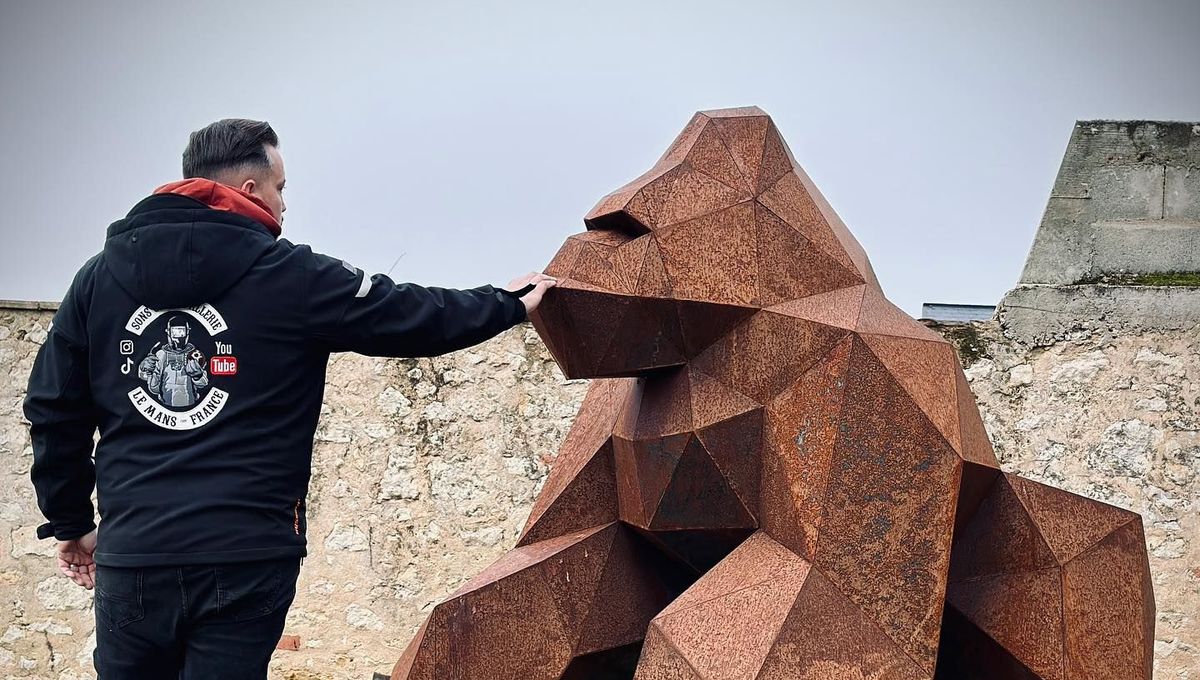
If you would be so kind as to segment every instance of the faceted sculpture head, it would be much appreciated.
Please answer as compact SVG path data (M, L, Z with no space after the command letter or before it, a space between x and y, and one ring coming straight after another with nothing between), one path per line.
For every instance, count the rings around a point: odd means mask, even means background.
M604 197L585 218L586 231L569 237L545 271L561 280L533 316L534 324L567 376L574 378L634 376L687 363L734 328L760 311L840 290L853 289L861 301L863 288L879 288L864 251L793 159L770 118L756 107L698 112L651 171Z

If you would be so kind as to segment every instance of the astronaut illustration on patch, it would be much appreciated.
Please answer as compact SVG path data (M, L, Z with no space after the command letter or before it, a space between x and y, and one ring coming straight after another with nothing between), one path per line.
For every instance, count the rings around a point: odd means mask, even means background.
M210 384L204 355L190 342L191 326L185 315L175 315L168 319L165 329L165 342L156 343L139 365L137 376L146 383L149 392L164 405L173 408L189 408L199 400L199 395Z

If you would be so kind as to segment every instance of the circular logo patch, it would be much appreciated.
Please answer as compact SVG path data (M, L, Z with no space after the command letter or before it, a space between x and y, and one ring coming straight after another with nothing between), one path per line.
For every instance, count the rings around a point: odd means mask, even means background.
M165 310L152 310L143 306L134 311L124 328L131 335L121 340L118 349L122 357L121 372L135 378L138 384L126 394L136 410L150 422L162 428L174 430L191 430L210 423L221 411L229 400L229 393L212 385L214 378L223 379L237 374L238 363L231 344L217 340L229 327L215 308L206 304L193 307Z

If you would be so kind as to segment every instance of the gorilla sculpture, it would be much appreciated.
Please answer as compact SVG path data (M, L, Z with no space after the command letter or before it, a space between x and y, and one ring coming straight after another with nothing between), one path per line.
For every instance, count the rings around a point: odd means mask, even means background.
M560 279L532 321L567 377L595 379L515 548L434 609L393 670L395 680L726 679L865 679L984 678L1126 680L1151 677L1154 606L1141 520L1136 514L1001 472L955 351L947 342L886 300L863 250L791 155L770 118L757 108L698 112L652 170L607 196L585 217L587 231L569 237L546 271Z

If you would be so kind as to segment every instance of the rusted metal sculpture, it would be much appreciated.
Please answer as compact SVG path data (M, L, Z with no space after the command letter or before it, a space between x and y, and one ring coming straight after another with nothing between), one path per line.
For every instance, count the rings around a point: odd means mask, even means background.
M1036 678L1051 680L1151 678L1154 607L1141 521L1136 514L1001 472L953 347L886 300L863 250L792 157L771 120L757 107L697 113L653 170L604 198L585 218L588 231L569 237L546 271L561 280L532 321L567 376L594 380L516 548L436 607L393 670L396 680L805 679Z

